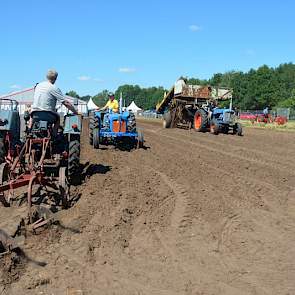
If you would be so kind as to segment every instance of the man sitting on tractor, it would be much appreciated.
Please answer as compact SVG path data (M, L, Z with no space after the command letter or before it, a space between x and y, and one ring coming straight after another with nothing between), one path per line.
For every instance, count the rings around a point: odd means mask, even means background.
M107 109L112 111L114 113L118 113L119 109L119 104L117 100L116 100L114 95L113 93L109 93L108 96L109 96L109 100L108 101L104 107L99 110L102 111L103 111Z
M59 115L56 111L56 105L58 101L65 106L71 111L75 114L79 114L75 108L69 101L65 99L60 89L54 85L58 77L58 73L54 70L49 70L47 74L47 81L42 82L37 84L35 88L34 97L31 113L31 116L37 111L45 112L44 113L46 120L50 121L54 124L53 129L53 134L57 134L57 131L60 125L60 119ZM32 128L32 117L29 124L29 128Z

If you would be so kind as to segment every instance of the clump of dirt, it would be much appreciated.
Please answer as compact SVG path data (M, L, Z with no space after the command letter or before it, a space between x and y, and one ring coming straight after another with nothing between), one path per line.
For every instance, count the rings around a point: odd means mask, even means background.
M0 286L4 286L4 287L18 280L24 272L26 267L26 262L24 258L16 252L14 250L13 252L3 255L0 259Z

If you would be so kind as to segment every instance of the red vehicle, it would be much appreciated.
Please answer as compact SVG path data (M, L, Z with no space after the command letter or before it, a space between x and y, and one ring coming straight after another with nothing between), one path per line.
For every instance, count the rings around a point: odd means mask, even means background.
M254 114L250 112L244 112L240 113L240 116L239 116L241 120L247 120L256 121L257 115Z
M287 117L283 116L278 116L275 118L275 122L279 125L285 125L288 121Z
M257 122L260 123L272 123L274 122L273 118L271 114L265 114L261 113L263 114L258 114L257 117Z

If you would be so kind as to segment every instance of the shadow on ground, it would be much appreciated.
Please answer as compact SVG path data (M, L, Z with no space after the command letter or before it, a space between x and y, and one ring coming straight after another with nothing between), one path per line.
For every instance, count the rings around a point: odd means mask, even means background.
M71 180L71 184L74 186L78 186L91 177L96 174L105 174L112 170L111 166L99 164L90 164L90 162L86 162L85 164L80 164L80 166L77 173Z

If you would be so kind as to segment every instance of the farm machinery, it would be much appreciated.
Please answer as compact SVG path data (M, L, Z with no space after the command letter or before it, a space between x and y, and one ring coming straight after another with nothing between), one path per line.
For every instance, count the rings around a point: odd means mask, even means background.
M89 122L89 142L95 149L99 149L100 144L105 145L111 145L127 147L131 148L133 147L142 148L144 143L143 133L137 129L136 125L136 121L134 113L127 111L122 111L121 100L120 101L120 107L118 113L113 113L111 110L107 111L95 111L90 115Z
M214 134L232 132L233 134L242 135L242 126L237 120L235 112L232 108L232 102L230 102L229 108L218 108L218 101L232 101L232 90L224 88L214 88L210 86L189 85L183 84L180 89L176 92L174 87L166 94L161 102L156 107L158 113L163 114L163 127L166 128L176 128L174 127L189 129L193 128L196 132L204 132L209 131Z
M0 164L6 161L11 162L17 153L17 151L20 147L20 116L18 110L18 102L14 100L8 99L0 99Z
M70 205L71 199L70 200L69 186L79 170L80 160L80 135L82 126L81 117L73 114L67 114L64 118L63 127L59 127L57 131L53 128L57 118L55 113L40 111L33 111L30 118L25 118L28 126L28 120L31 120L30 128L27 127L24 141L18 148L13 157L5 160L0 166L0 200L5 207L10 207L16 204L19 205L25 200L27 200L28 212L28 217L24 221L26 226L33 230L48 223L49 219L39 212L48 212L53 213L58 211L59 207L66 208ZM1 109L0 116L3 122L2 115L7 115L8 125L13 123L9 118L13 118L14 111L3 112ZM21 199L15 192L20 192L22 187L28 187ZM19 138L21 132L17 128L15 136Z

